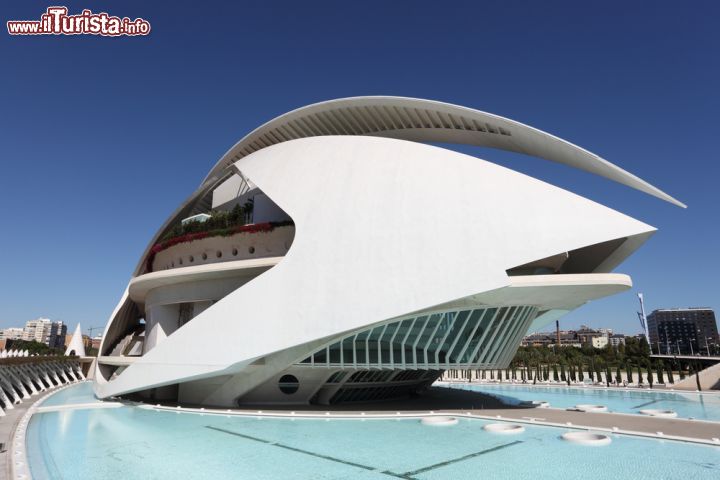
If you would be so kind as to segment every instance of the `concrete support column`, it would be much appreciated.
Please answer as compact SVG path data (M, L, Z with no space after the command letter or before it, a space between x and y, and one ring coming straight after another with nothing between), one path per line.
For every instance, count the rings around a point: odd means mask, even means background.
M3 386L13 397L13 403L18 404L22 402L22 401L18 393L13 384L8 377L7 372L3 372L0 376L0 381L2 381Z
M58 374L56 369L53 365L52 368L49 365L48 368L51 368L50 371L51 374L56 383L56 386L59 386L63 384L63 383Z
M8 377L15 387L17 391L22 397L24 399L30 398L30 395L25 387L22 383L17 377L14 372L9 369L8 368L7 373Z
M58 385L52 381L50 374L50 371L47 365L43 364L42 364L38 366L42 371L49 388L51 388Z
M15 403L9 399L6 394L5 389L6 389L14 394L14 390L0 374L0 386L3 386L0 389L0 398L6 406L6 409L14 409L13 403Z
M43 381L44 377L43 372L39 369L37 365L31 365L30 368L32 369L36 376L38 384L41 386L41 391L45 391L48 389L48 385Z
M75 366L76 371L78 375L81 380L86 380L86 378L82 371L82 365L79 363L78 362Z
M30 387L30 391L31 395L35 395L39 393L31 377L27 371L22 366L18 366L17 373L23 384Z
M66 373L64 367L63 369L61 365L57 365L57 369L60 376L65 382L63 383L71 383L71 381Z
M40 393L44 390L41 383L38 378L36 374L29 364L19 366L25 374L27 379L31 384L36 393Z
M23 369L38 391L38 392L42 392L46 390L44 385L40 379L40 378L36 370L32 364L22 365Z
M69 376L73 382L77 382L78 380L73 370L72 366L68 364L64 364L63 372L64 370Z

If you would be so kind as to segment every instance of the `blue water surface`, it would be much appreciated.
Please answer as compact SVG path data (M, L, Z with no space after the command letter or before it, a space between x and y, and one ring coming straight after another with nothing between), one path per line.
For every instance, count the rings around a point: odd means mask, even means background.
M42 406L57 406L70 404L91 403L101 402L101 400L97 399L93 393L92 382L86 381L61 390L55 393L43 401Z
M612 412L639 414L640 409L656 409L673 410L682 418L691 418L714 421L720 421L720 395L716 393L673 392L642 389L616 389L546 386L534 386L456 383L440 384L440 386L476 391L520 401L537 400L549 402L551 407L570 408L578 404L598 404L606 406Z
M559 438L565 429L527 425L524 433L512 436L492 434L481 429L486 421L463 419L455 426L435 427L422 425L417 419L387 420L325 420L279 419L179 413L128 406L114 409L69 410L36 414L32 417L27 434L28 457L35 480L57 479L92 480L105 479L369 479L512 479L579 478L591 480L612 478L717 480L720 476L720 448L615 435L611 445L604 447L585 447L567 443ZM78 395L87 387L78 384Z

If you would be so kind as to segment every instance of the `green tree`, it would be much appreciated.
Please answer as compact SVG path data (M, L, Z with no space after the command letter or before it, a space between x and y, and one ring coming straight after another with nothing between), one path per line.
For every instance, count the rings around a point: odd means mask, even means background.
M228 216L228 222L232 225L240 225L244 224L245 216L245 210L240 204L236 204L231 211Z
M627 365L626 363L626 374L628 384L633 383L633 376L632 365L628 363Z
M22 350L20 351L28 350L29 355L63 355L65 350L58 348L52 348L43 343L34 341L14 340L8 340L5 349L8 350Z
M674 384L674 378L673 373L672 364L670 361L667 365L667 367L668 379L669 383Z
M662 361L658 361L656 365L657 379L658 383L662 384L666 384L665 383L663 372L664 368L663 367L663 363Z
M610 366L606 364L606 369L605 373L606 385L608 388L610 385L612 376L610 368Z

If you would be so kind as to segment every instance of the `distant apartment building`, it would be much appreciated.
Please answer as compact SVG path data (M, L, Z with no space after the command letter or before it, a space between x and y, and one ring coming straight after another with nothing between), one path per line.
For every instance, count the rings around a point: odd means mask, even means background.
M521 344L523 346L546 346L557 345L557 332L538 332L527 336L522 339ZM578 339L576 332L572 330L567 331L560 331L560 346L573 346L580 347L581 345Z
M649 333L650 343L662 353L705 353L716 348L720 341L715 315L713 310L709 308L702 308L693 307L687 308L657 309L647 316L647 322Z
M613 348L617 348L621 345L625 345L625 335L621 334L611 334L608 338L608 342Z
M51 327L52 321L46 318L41 318L27 321L23 331L22 341L33 341L41 343L45 343L45 338L49 335Z
M596 348L602 348L608 344L608 335L607 331L594 330L584 325L582 325L580 329L576 332L579 342L583 345L591 345Z
M45 342L49 347L56 348L61 348L65 347L66 343L66 339L67 327L62 321L56 321L51 324L50 332L46 338Z
M27 321L20 339L27 341L33 341L45 344L54 348L65 346L65 337L67 328L62 321L52 321L46 318L41 318L33 320Z
M603 348L610 344L616 346L621 343L624 344L625 335L613 335L612 329L602 329L594 330L584 325L578 330L567 330L559 332L561 346L572 346L576 347L589 346L596 348ZM523 338L521 345L526 346L544 346L557 345L557 332L537 332L529 335ZM611 341L614 336L615 338Z
M23 337L24 328L10 327L12 328L8 328L0 330L0 340L21 340Z

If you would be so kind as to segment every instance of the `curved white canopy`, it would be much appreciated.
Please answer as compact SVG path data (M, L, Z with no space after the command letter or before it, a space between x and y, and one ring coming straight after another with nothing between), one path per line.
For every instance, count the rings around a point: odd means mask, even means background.
M340 135L385 137L420 142L455 143L489 147L526 154L560 163L602 176L684 208L684 204L645 181L600 157L569 142L529 126L500 116L461 106L430 100L389 96L364 96L325 101L300 108L279 116L256 129L236 143L214 166L196 191L191 194L163 224L150 241L134 272L134 277L144 272L146 258L151 247L178 220L210 206L209 199L211 191L234 173L233 164L245 156L273 145L300 138Z
M527 125L493 114L461 106L430 100L388 96L363 96L326 101L297 109L273 119L247 135L231 148L214 167L202 183L216 183L232 164L245 156L268 146L299 138L330 135L369 135L423 142L454 143L496 148L542 158L602 176L684 208L684 204L636 176L592 153L569 142Z

